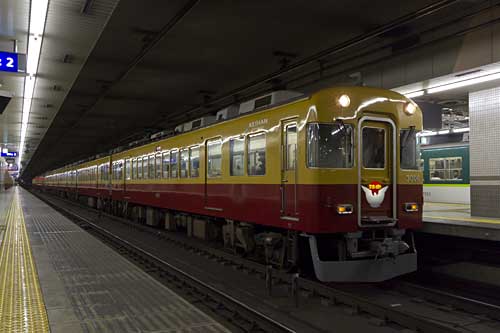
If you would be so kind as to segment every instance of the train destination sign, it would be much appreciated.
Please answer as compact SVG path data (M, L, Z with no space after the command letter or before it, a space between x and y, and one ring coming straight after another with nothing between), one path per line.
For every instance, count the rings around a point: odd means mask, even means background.
M19 71L19 67L18 54L16 53L4 52L0 51L0 71L13 72L17 72Z

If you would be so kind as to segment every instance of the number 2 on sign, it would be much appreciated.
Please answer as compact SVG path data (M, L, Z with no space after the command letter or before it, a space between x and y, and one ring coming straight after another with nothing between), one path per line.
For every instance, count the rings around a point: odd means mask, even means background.
M7 62L6 67L13 68L14 66L14 59L12 57L8 57L6 58ZM0 66L3 66L2 60L4 59L0 58Z

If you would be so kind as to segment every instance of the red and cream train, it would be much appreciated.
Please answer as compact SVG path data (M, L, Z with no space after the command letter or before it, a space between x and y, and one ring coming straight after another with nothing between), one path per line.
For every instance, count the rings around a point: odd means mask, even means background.
M96 159L51 171L33 180L34 186L55 191L69 197L76 197L95 207L106 207L110 211L170 229L183 229L194 237L223 240L226 246L247 254L259 254L267 261L282 266L298 265L302 262L310 262L318 279L322 281L380 281L416 270L417 258L412 232L422 225L422 173L418 170L416 134L422 129L422 112L412 101L395 92L367 87L334 87L276 105L260 107L249 113L211 125Z

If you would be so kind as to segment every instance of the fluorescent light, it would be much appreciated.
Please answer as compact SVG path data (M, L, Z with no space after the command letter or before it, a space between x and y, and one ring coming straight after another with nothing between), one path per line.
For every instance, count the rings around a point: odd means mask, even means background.
M42 42L42 37L40 36L30 36L29 39L29 46L27 56L27 74L32 75L36 74L38 66Z
M430 94L441 92L467 86L495 80L500 79L500 73L492 73L494 74L485 75L460 81L452 82L435 87L427 89L427 93Z
M438 134L438 132L432 131L424 131L420 133L419 133L421 137L432 136L434 136Z
M441 130L439 131L438 132L439 135L449 134L450 132L450 130Z
M47 13L48 0L32 0L31 2L30 23L29 30L30 34L39 35L43 35L45 24Z
M33 76L26 76L25 78L24 93L24 97L25 101L27 99L31 100L33 96L34 89L35 83L35 77Z
M404 95L408 98L413 98L423 96L425 92L423 91L425 90L419 90L421 91L416 91L402 94Z
M459 133L468 132L470 131L470 128L466 127L468 128L461 128L453 129L454 134L455 133Z
M43 37L47 15L49 0L31 0L29 31L27 57L27 76L25 76L22 114L21 133L21 137L19 149L19 165L21 165L24 150L26 133L28 125L35 85Z

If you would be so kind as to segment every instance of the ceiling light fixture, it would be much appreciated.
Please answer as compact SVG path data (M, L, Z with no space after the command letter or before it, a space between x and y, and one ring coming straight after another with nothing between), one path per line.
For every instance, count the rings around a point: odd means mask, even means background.
M466 127L468 128L459 128L453 129L453 133L460 133L469 132L470 130L470 128Z
M482 83L500 79L500 72L474 77L466 80L454 81L447 83L434 87L427 89L427 93L430 94L447 91L450 90Z
M402 94L404 95L408 98L413 98L423 96L425 92L423 91L425 90L418 90L420 91L416 91Z
M31 0L28 42L26 75L24 85L23 103L22 112L21 139L19 149L19 164L21 164L25 146L25 140L28 124L32 101L36 80L36 76L38 71L38 67L46 20L49 0Z

